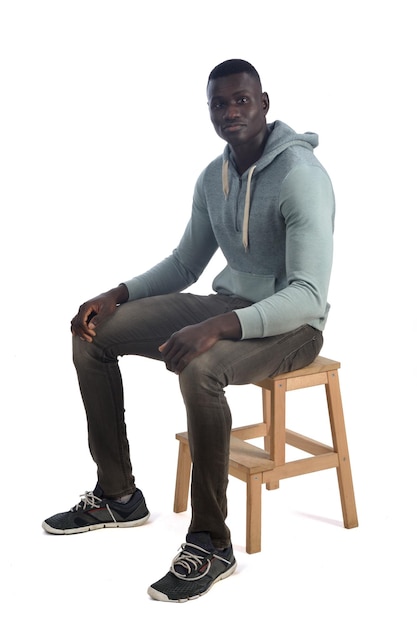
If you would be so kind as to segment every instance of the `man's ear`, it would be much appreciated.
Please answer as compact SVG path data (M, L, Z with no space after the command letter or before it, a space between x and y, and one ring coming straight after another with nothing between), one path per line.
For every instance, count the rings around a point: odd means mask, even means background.
M265 115L268 113L270 104L268 94L265 92L263 92L261 97L262 99L262 104Z

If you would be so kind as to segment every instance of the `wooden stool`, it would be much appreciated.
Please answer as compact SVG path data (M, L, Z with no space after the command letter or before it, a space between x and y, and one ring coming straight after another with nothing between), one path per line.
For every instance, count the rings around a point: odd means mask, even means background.
M336 467L345 529L358 526L357 515L338 376L339 362L319 356L313 363L302 369L268 378L255 384L262 388L263 404L263 422L232 429L230 452L229 474L246 482L247 487L246 538L246 552L255 553L261 551L261 484L266 483L267 489L277 489L282 479ZM285 418L285 400L287 391L301 389L319 385L325 385L333 446L329 446L287 429ZM174 504L174 512L181 512L187 510L191 468L191 460L188 442L188 434L184 432L175 434L179 444L179 451ZM285 444L309 453L309 457L293 461L286 462ZM250 444L245 440L264 437L264 449Z

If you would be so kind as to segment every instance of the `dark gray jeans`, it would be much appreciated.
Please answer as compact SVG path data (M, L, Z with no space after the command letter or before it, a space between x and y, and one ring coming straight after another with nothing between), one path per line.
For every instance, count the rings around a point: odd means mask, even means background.
M193 463L191 490L192 518L189 532L205 531L210 533L214 545L220 549L230 544L230 533L225 521L227 514L228 453L231 424L231 416L224 389L227 385L241 385L251 383L272 375L300 368L312 362L320 351L323 341L321 332L306 325L293 331L274 337L239 341L223 340L214 345L210 350L191 361L179 376L180 387L186 409L190 446ZM117 358L123 355L138 355L161 360L158 348L171 334L187 325L198 323L210 317L250 305L246 300L220 295L199 296L181 293L152 297L128 302L118 307L114 315L99 326L93 344L75 337L73 343L74 360L87 417L90 451L98 469L98 481L107 497L116 498L133 492L135 488L124 416L123 386Z

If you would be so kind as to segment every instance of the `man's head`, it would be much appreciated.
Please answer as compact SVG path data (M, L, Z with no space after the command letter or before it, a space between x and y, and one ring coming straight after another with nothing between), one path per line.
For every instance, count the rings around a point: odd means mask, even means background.
M267 131L266 122L266 115L269 109L269 99L267 93L262 92L261 80L257 71L249 62L239 59L230 59L216 66L209 75L207 87L207 94L211 120L218 135L233 147L256 144L262 141Z
M229 76L233 74L244 73L254 78L259 84L261 91L262 91L260 76L254 66L242 59L231 59L226 61L225 61L215 67L210 73L208 79L208 86L211 80Z

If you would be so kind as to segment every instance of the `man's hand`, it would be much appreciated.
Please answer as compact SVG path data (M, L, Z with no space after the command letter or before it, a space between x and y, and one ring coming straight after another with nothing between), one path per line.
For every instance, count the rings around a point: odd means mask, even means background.
M237 316L233 312L211 318L198 324L187 326L176 332L163 344L159 348L165 362L167 369L179 375L192 359L207 351L221 339L239 339L241 336L241 330L240 323Z
M95 329L98 325L108 317L113 314L117 307L117 305L127 301L128 297L128 292L126 286L122 284L115 288L88 301L81 305L77 314L71 321L71 331L74 336L77 336L86 341L92 342L96 334Z

